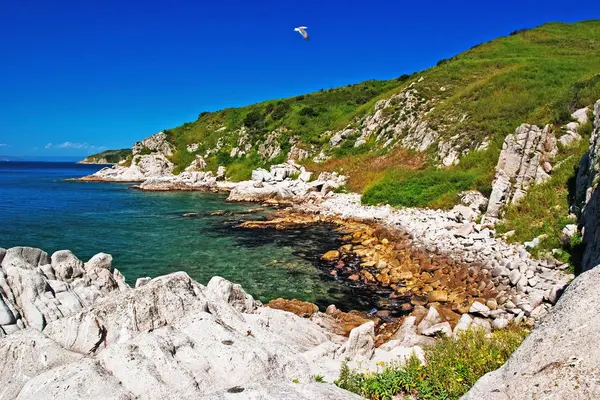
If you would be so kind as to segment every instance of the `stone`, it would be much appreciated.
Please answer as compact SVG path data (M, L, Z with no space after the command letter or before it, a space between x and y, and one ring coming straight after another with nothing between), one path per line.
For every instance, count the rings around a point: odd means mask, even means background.
M489 307L481 303L476 301L471 306L469 310L469 313L474 314L478 314L484 316L488 316L490 311Z
M256 309L262 305L259 301L255 300L251 295L247 294L243 288L239 284L235 284L220 277L214 276L209 282L206 287L206 294L209 299L225 302L230 305L239 312L248 313L253 313Z
M492 276L495 277L504 277L509 276L510 271L507 268L503 267L497 267L492 270Z
M28 329L13 333L0 340L0 358L2 362L2 368L0 368L0 382L2 382L2 398L12 399L17 398L23 387L29 382L31 378L52 370L56 367L74 362L82 358L83 356L66 350L40 332L33 329Z
M488 299L486 302L486 306L491 310L497 310L498 306L496 299Z
M473 226L471 223L467 223L453 233L455 237L463 238L467 238L473 231Z
M554 285L549 291L546 297L549 302L554 305L558 300L562 294L563 291L565 287L565 285L564 285L558 284L560 285Z
M433 291L428 293L428 301L431 302L447 302L448 300L448 294L446 291L442 290L435 290Z
M373 356L375 348L375 342L374 323L370 321L352 330L347 343L345 355L346 359L351 360L364 359L369 360Z
M600 381L581 378L594 376L600 362L600 350L597 345L597 333L600 329L600 321L597 316L600 305L597 288L600 284L600 268L594 268L578 276L569 286L554 308L536 325L529 335L511 356L507 362L497 370L489 373L480 378L463 398L465 400L484 400L549 398L556 399L594 399L600 397Z
M82 277L85 273L84 268L84 263L77 258L70 250L62 250L54 253L51 258L51 264L55 277L62 281L70 281L74 279Z
M339 251L335 250L333 250L326 252L321 258L322 260L327 261L335 261L339 259L340 258L340 254Z
M449 322L442 322L444 323L440 323L430 326L429 328L425 329L422 331L422 335L432 337L445 335L446 336L452 336L452 329Z
M224 166L218 166L215 178L216 178L217 181L221 181L226 179L226 167Z
M588 122L588 115L589 107L584 107L586 108L579 109L572 113L571 116L576 119L578 123L582 125L587 123Z
M510 279L510 283L513 285L516 285L519 281L521 278L521 273L516 268L509 273L508 278Z
M310 317L319 310L315 304L294 299L290 300L279 298L278 299L272 300L264 306L276 309L291 312L300 317L304 318L308 318Z
M417 331L420 334L425 330L438 323L442 322L440 315L435 307L430 307L426 315L420 323L418 324Z
M473 318L468 314L462 314L457 324L454 329L453 333L454 337L458 336L460 333L469 329L473 322Z
M491 332L492 329L490 321L487 319L475 317L473 321L472 326L473 328L477 328L482 329L487 333Z
M496 330L499 330L504 329L508 326L510 322L508 319L504 318L497 318L492 321L492 328Z

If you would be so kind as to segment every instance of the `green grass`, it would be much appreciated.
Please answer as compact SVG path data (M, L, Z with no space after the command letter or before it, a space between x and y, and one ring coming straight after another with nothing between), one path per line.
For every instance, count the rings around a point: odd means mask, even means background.
M527 194L518 204L507 207L502 221L498 223L496 229L499 234L514 230L514 234L507 239L508 241L522 243L544 234L548 235L547 239L542 240L539 246L531 250L532 255L540 256L554 249L560 249L565 250L567 254L572 254L576 246L564 245L560 242L561 232L565 225L577 222L568 217L569 213L569 205L574 194L574 182L578 165L581 158L587 151L589 146L589 136L584 136L582 140L567 148L562 148L556 160L555 165L560 165L552 171L551 179L544 183L530 188ZM569 259L562 257L564 262Z
M91 162L95 162L101 159L105 159L109 163L117 163L125 159L132 154L132 149L121 149L119 150L108 150L89 156L85 159Z
M334 382L340 387L370 399L377 400L391 399L398 394L412 395L415 399L430 400L444 400L457 399L469 390L481 376L500 367L516 349L528 334L527 330L514 326L509 329L494 332L488 337L484 331L472 329L461 334L456 340L446 337L440 339L433 345L425 348L425 366L414 356L409 359L405 365L394 364L384 365L376 372L366 373L350 370L346 363L342 366L339 379Z
M393 206L403 206L407 207L426 206L434 208L444 208L455 203L455 198L460 192L471 188L478 177L476 173L468 171L456 171L445 169L429 169L415 172L410 170L398 171L394 174L388 176L381 181L366 189L362 196L362 203L373 205L388 203Z
M439 206L446 208L451 206L457 189L469 180L463 171L477 176L470 187L488 195L494 175L494 168L505 136L514 132L519 125L525 122L542 126L549 123L562 124L569 122L571 113L577 109L594 103L600 95L600 21L585 21L573 24L551 23L477 46L419 74L425 80L415 86L423 96L435 102L435 109L426 117L430 125L438 130L442 140L458 135L462 138L462 147L469 149L486 138L491 142L488 151L470 153L462 158L459 165L448 169L447 176L455 174L463 177L452 182L438 183L429 188L433 177L445 175L433 172L417 173L410 179L400 169L391 170L377 182L372 183L364 194L363 201L370 204L377 203L431 207ZM592 126L583 126L581 131L588 132Z

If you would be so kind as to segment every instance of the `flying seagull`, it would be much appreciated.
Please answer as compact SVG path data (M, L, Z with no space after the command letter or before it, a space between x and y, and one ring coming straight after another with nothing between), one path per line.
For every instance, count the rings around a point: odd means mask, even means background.
M300 33L303 37L304 39L308 41L309 39L308 33L306 31L307 27L303 26L293 29L296 31Z

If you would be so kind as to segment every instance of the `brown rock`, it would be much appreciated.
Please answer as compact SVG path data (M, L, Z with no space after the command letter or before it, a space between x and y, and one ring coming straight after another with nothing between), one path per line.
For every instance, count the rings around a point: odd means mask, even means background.
M448 293L444 290L435 290L428 293L428 301L431 302L447 302L448 300Z
M318 311L318 307L312 303L300 301L295 299L289 300L280 298L273 300L266 304L266 307L291 312L301 317L306 318L311 316Z
M339 251L335 250L333 250L326 252L321 258L322 260L327 261L334 261L339 259L340 258L340 254Z

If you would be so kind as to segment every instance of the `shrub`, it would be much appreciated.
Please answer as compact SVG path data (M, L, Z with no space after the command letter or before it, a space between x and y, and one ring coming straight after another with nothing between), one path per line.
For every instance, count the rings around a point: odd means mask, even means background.
M410 357L404 365L396 364L384 365L378 372L364 373L350 369L346 363L342 365L339 378L333 383L340 387L373 400L393 399L395 395L408 395L425 400L458 399L483 375L500 367L516 349L527 335L528 331L519 327L513 326L508 329L494 332L489 336L482 329L471 329L460 334L456 340L448 337L442 338L432 345L425 348L425 365L415 356Z
M254 109L249 112L244 119L243 123L247 128L252 129L256 129L261 128L264 124L263 116L259 109Z
M300 110L299 115L304 116L311 117L315 117L319 115L317 111L316 111L311 107L305 107Z
M529 30L529 28L524 28L520 29L513 31L508 35L510 36L514 36L518 34L523 33Z
M277 104L274 108L271 114L271 118L274 120L279 120L285 117L288 112L290 108L289 104L281 101L277 103Z

